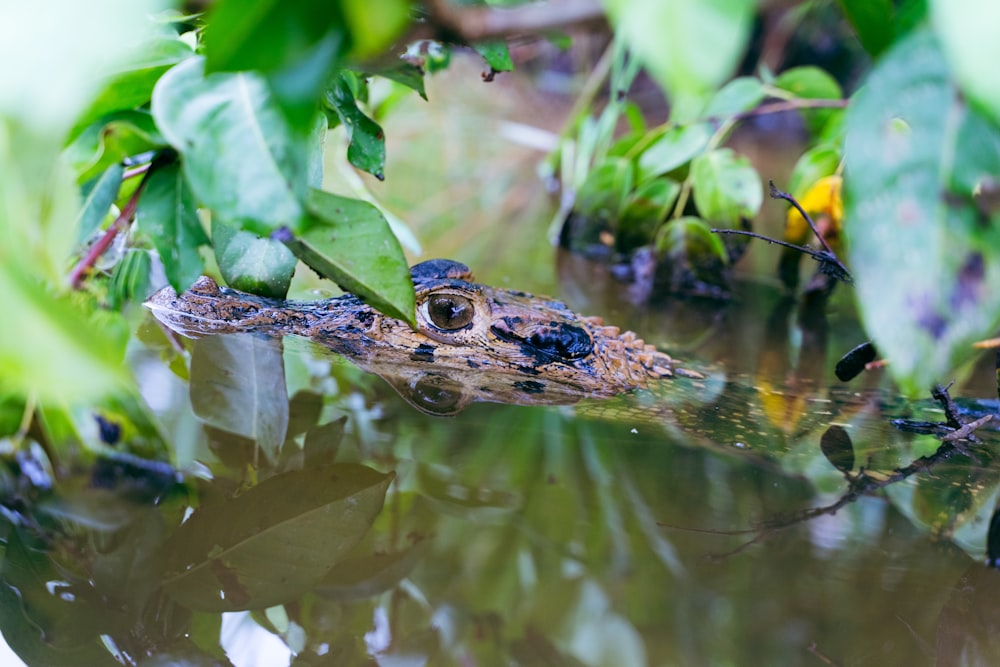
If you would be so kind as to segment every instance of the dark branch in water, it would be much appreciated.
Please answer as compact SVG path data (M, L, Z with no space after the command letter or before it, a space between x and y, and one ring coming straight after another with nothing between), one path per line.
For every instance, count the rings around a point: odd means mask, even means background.
M740 553L747 548L776 534L782 530L811 520L823 515L831 515L864 496L869 496L882 489L902 481L918 473L926 471L957 454L975 458L965 447L961 440L974 443L979 441L972 432L992 421L994 415L990 414L973 421L965 421L949 393L950 384L944 387L936 384L931 390L932 397L940 403L945 412L947 424L938 424L934 434L943 442L933 453L916 459L906 466L894 469L889 472L873 474L868 471L869 465L860 467L856 473L845 471L844 476L849 485L847 491L833 503L784 515L775 515L751 528L730 530L692 529L664 524L659 525L694 532L728 536L753 534L754 537L728 552L712 555L711 558L718 560Z

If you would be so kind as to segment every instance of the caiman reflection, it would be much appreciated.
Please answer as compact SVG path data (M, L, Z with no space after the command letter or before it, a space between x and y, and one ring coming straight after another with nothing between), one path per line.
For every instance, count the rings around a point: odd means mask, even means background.
M473 400L523 404L568 404L587 397L611 397L646 385L651 381L681 375L697 377L696 373L677 368L674 360L628 331L605 325L600 318L579 316L561 302L516 291L476 284L467 266L450 260L428 260L411 268L417 303L417 330L374 309L352 294L318 301L284 301L260 297L219 286L205 276L183 295L164 287L145 303L161 322L181 334L194 337L210 334L257 333L275 336L293 335L308 338L345 356L365 370L382 376L413 405L430 414L455 414Z

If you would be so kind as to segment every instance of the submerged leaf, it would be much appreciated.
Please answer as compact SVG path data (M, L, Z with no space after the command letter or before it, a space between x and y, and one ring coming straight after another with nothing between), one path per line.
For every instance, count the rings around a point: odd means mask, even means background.
M193 513L169 540L168 573L163 582L166 592L187 608L205 611L225 611L266 608L297 598L316 585L339 559L361 541L380 511L392 476L358 464L337 464L277 475L230 500L205 504Z
M195 414L206 423L219 429L253 440L269 459L274 461L284 440L288 426L289 412L281 345L280 341L247 334L235 334L222 336L210 336L196 341L192 352L190 394Z

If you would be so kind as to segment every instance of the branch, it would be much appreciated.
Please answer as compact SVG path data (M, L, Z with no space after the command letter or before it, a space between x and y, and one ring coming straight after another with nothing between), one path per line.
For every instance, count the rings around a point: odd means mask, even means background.
M592 22L605 20L603 8L599 0L549 0L549 2L528 4L509 9L478 6L474 7L459 7L446 0L426 0L427 18L425 24L417 26L410 38L420 39L420 32L431 32L427 37L444 37L446 41L458 41L472 43L489 39L527 33L537 34Z

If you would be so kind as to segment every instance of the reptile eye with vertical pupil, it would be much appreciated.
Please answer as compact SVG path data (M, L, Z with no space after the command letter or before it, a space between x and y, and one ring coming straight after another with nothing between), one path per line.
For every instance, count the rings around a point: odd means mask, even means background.
M458 330L467 327L472 321L476 312L471 301L464 297L452 294L436 294L429 297L426 303L426 315L433 325L443 330L450 331Z

